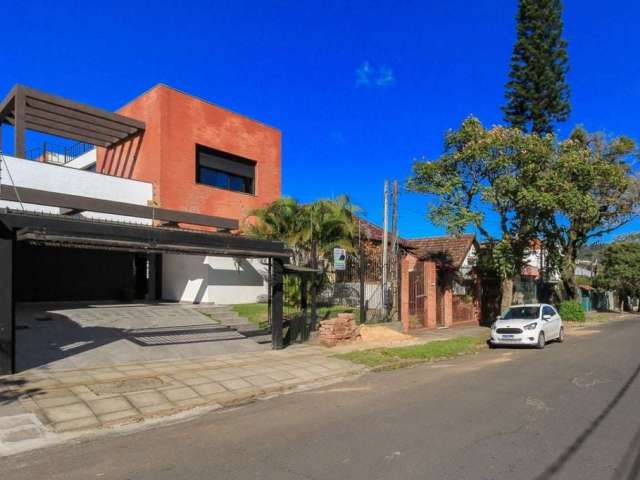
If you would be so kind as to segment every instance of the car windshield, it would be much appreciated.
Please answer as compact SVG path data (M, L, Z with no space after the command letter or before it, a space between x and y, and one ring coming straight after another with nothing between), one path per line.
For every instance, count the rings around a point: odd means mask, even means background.
M501 318L506 320L513 319L536 319L539 317L540 307L538 306L522 306L520 307L512 307L506 311L506 313Z

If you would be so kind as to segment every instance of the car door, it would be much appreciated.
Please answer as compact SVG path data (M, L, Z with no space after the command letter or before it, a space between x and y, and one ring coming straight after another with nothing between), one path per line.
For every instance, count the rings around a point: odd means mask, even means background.
M543 316L550 316L549 320L545 322L546 329L545 334L546 338L555 338L559 335L560 327L560 318L559 316L553 307L546 305L543 309Z
M545 304L542 309L542 321L543 323L542 328L545 334L545 337L548 339L554 338L557 334L555 330L554 323L554 315L555 313L551 307ZM545 317L550 317L546 320Z

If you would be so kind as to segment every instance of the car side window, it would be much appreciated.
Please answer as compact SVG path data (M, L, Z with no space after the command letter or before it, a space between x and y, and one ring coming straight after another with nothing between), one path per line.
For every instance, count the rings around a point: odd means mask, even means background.
M553 308L549 306L545 306L543 310L543 315L546 315L555 316L556 313L554 309Z

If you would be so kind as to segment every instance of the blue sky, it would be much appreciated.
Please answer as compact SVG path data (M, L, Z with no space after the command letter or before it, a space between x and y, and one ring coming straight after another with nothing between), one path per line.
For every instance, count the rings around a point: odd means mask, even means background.
M330 1L217 2L211 1L121 1L95 2L60 0L3 2L3 39L0 56L0 96L16 82L113 110L156 83L163 82L279 128L283 135L283 193L305 201L347 192L373 222L381 222L383 179L407 180L413 158L439 156L444 132L459 125L471 113L487 124L500 123L504 89L515 32L516 0L478 0L358 2ZM565 36L569 43L573 117L558 129L563 135L576 123L615 134L624 133L640 141L640 54L640 38L637 34L640 4L626 0L565 0ZM404 193L400 197L400 229L402 236L425 236L443 233L425 219L426 197ZM638 221L622 231L640 230Z

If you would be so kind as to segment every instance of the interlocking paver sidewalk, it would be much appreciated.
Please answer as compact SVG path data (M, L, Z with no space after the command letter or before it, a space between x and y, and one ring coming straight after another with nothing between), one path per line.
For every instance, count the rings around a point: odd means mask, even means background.
M365 371L363 367L331 357L332 353L321 347L301 345L278 351L256 351L203 357L153 361L131 364L117 364L107 367L87 369L36 369L0 379L6 385L5 390L18 398L23 408L36 415L47 428L55 432L66 432L129 423L149 418L169 415L200 406L216 408L241 404L262 396L284 392L301 386L335 380Z

